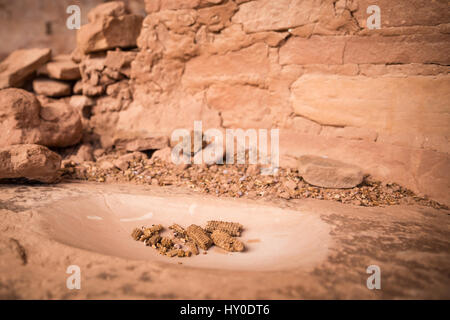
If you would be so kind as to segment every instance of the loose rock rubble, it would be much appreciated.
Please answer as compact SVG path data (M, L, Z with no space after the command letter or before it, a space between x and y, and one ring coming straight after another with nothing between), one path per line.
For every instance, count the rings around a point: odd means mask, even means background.
M137 228L132 231L131 236L134 240L144 242L144 244L158 250L160 254L170 257L189 257L199 254L198 246L204 251L204 255L213 244L229 252L241 252L245 250L244 244L235 237L239 229L239 237L243 227L241 224L232 222L214 221L208 221L206 229L194 224L190 225L186 230L178 224L174 224L168 228L173 231L170 237L161 236L160 234L164 229L162 225L153 225L150 227L145 227Z
M86 162L78 164L70 160L63 160L63 169L65 178L101 182L127 182L157 186L184 186L196 191L221 197L225 196L229 197L257 199L303 199L307 198L325 200L331 200L347 204L370 207L406 204L418 204L444 210L448 207L435 201L415 195L413 192L397 184L382 183L367 177L362 183L355 187L347 189L326 188L313 186L305 181L297 169L287 168L281 168L273 175L262 175L260 166L254 165L191 165L176 165L156 157L149 159L144 153L136 152L131 154L121 155L109 155L98 158L96 162Z
M50 60L51 54L51 49L24 49L12 52L7 58L0 63L0 89L11 87L18 87L23 85L24 83L33 73Z
M44 75L49 77L49 78L61 80L79 80L81 76L79 68L77 64L72 60L70 55L57 55L52 58L52 60L38 70L38 75Z

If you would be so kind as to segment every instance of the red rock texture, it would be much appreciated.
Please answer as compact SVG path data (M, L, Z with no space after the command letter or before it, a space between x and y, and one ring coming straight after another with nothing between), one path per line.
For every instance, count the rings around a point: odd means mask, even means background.
M350 156L344 152L332 152L334 158L369 168L369 173L385 180L402 180L414 191L443 199L448 191L448 179L441 179L444 168L436 170L434 162L448 163L450 86L448 72L450 39L445 24L446 8L439 2L426 4L427 10L422 10L423 2L381 3L382 30L368 30L365 26L367 3L363 1L260 1L220 1L206 5L202 2L146 1L147 14L138 42L140 51L132 65L131 78L134 84L134 100L126 110L118 113L116 128L122 131L170 133L177 127L192 128L193 120L203 120L204 128L215 126L241 128L280 128L283 134L295 137L296 133L307 133L306 140L298 136L279 150L284 156L308 154L308 147L324 155L327 148L334 150L334 144L354 146ZM396 146L402 149L398 155L384 155L386 162L378 156L384 150L395 150ZM423 152L432 157L420 157L420 168L431 168L426 173L413 164ZM360 154L365 154L371 159L371 163L364 163ZM324 149L313 146L306 141L314 141ZM173 120L172 114L184 115ZM207 18L212 11L214 20ZM402 20L395 15L401 11Z
M279 147L284 164L296 162L288 160L306 154L327 156L359 166L378 179L385 181L400 181L414 191L448 203L448 181L450 84L448 75L450 34L448 6L441 1L380 1L381 30L369 30L366 25L368 1L362 0L258 0L252 1L230 0L145 0L146 15L142 23L136 12L117 2L108 2L86 13L89 21L79 32L78 48L71 57L80 64L81 80L74 85L73 93L92 97L96 104L81 107L86 141L97 140L103 149L134 144L130 150L139 150L146 147L163 148L168 144L143 143L157 137L169 137L175 128L192 129L195 120L203 120L203 128L279 128L282 137L290 137Z
M34 49L26 49L14 51L4 60L0 63L0 89L11 87L21 87L33 74L36 71L47 62L50 60L51 54L51 49Z
M30 180L48 183L59 181L59 171L61 163L61 157L56 153L51 151L44 146L29 144L21 144L0 148L0 179L23 178Z
M21 89L10 88L0 90L0 120L0 131L4 133L0 137L0 147L18 144L38 144L50 147L66 147L77 144L81 140L82 128L79 112L63 102L52 102L42 105L33 94Z

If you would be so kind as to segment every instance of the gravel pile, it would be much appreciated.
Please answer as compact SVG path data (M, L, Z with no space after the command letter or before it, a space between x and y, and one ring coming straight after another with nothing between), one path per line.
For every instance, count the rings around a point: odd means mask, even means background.
M330 189L312 186L304 181L296 169L280 168L275 175L262 175L260 168L256 165L177 165L158 159L148 159L144 156L132 158L128 155L127 161L123 161L120 156L111 155L96 162L85 162L76 165L73 161L63 161L63 176L66 178L110 183L127 182L157 186L184 186L196 191L221 197L232 197L256 199L263 197L267 199L280 198L288 200L308 198L337 201L342 203L368 207L407 204L418 204L439 209L448 209L448 207L432 200L416 196L413 192L396 184L385 184L368 178L359 186L349 189Z

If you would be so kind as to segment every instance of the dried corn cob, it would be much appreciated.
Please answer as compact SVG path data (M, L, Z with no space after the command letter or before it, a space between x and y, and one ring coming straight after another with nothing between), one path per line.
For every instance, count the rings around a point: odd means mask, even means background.
M163 255L167 253L168 249L165 247L160 247L159 249L159 253Z
M163 226L161 225L152 225L152 227L146 228L143 229L144 235L148 236L146 237L150 237L152 236L156 233L161 231L163 228Z
M233 222L215 221L208 221L205 230L212 233L213 231L218 230L223 231L227 233L232 236L240 236L242 231L243 227L241 224Z
M131 235L134 240L139 241L141 236L143 235L143 233L141 229L137 228L135 229L134 229L132 233L131 234Z
M173 243L171 239L166 237L163 237L161 240L161 246L165 247L169 249L173 246Z
M186 236L186 232L184 228L183 228L177 224L174 224L168 228L170 229L177 233L177 236L181 237L185 237Z
M190 251L191 252L196 255L200 254L199 253L197 246L193 241L188 241L186 244Z
M168 251L167 250L166 255L170 257L174 257L177 256L178 252L178 249L173 249Z
M187 234L191 240L192 239L201 249L206 250L212 245L212 241L210 237L208 235L202 228L198 226L193 224L187 228Z
M143 235L141 235L140 240L141 241L143 241L147 243L150 238L159 233L163 228L163 226L161 225L151 225L153 226L149 228L146 227L142 227Z
M146 241L146 245L155 246L160 242L162 238L161 237L159 234L156 234L154 235L148 239Z
M180 257L184 257L186 256L186 252L184 250L178 249L173 249L169 251L166 254L167 256L172 257L176 256Z
M244 250L244 244L240 241L235 238L232 237L227 233L223 231L219 230L215 230L212 234L211 236L213 241L215 245L221 248L231 252L236 251L240 252Z

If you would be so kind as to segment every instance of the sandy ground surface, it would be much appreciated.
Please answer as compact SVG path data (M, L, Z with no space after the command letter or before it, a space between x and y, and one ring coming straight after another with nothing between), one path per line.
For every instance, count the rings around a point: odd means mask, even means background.
M0 298L5 299L312 299L320 298L335 299L450 298L450 211L419 206L360 207L322 200L245 200L202 195L183 188L71 182L54 185L0 185ZM245 253L227 253L219 249L209 250L207 255L202 254L193 258L171 258L160 256L154 250L132 240L130 233L133 228L152 223L162 223L166 226L174 222L186 226L192 223L202 224L211 218L238 221L246 227L242 238L248 249ZM67 267L75 264L81 268L81 290L70 290L66 288ZM366 267L377 264L381 269L381 290L368 290Z

